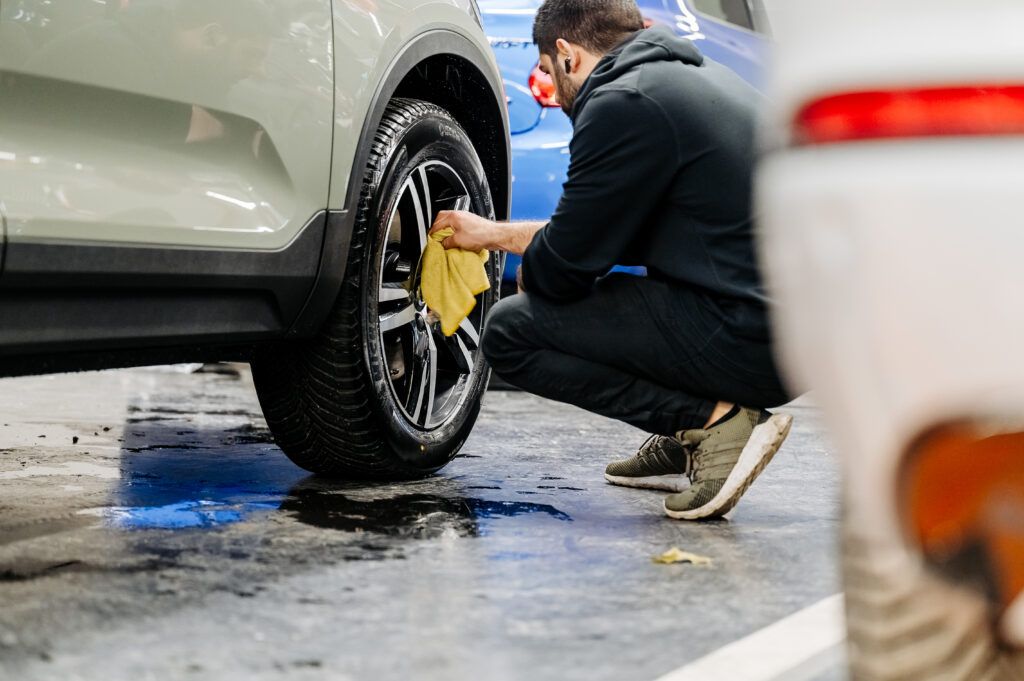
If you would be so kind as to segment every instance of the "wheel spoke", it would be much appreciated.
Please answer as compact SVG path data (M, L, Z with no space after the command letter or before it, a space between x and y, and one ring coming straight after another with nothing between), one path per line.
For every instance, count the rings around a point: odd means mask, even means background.
M459 197L456 201L454 205L454 210L461 210L466 211L470 209L470 198L468 194Z
M453 336L458 352L460 352L465 361L465 371L462 373L471 373L474 365L474 360L471 352L467 347L465 343L460 336L456 334Z
M418 334L414 345L417 385L416 401L412 410L408 412L413 421L418 424L425 422L426 418L421 419L420 415L425 397L427 396L430 380L432 360L434 358L430 350L434 346L430 337L431 333L428 329L426 333Z
M427 368L422 361L418 361L419 369L418 375L419 379L417 397L415 405L410 414L414 422L419 423L419 416L426 390L426 386L428 374Z
M428 428L432 425L431 420L433 413L436 392L437 376L437 348L431 333L427 333L428 349L428 370L426 375L427 391L427 401L422 423L423 427Z
M379 322L381 334L383 333L397 329L414 321L416 317L415 309L413 305L409 304L396 311L390 312L380 315Z
M421 254L426 247L427 233L431 226L433 215L429 184L425 167L419 167L406 182L406 188L412 201L417 223L416 233L418 241L418 250Z
M410 301L410 294L401 284L385 283L380 288L378 298L379 302Z
M474 347L479 347L480 337L479 339L479 334L474 326L467 316L463 319L458 328L461 331L465 334L469 341L471 341Z

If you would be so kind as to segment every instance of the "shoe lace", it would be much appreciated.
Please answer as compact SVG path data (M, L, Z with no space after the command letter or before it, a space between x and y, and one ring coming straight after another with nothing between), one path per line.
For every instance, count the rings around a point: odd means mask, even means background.
M637 453L637 458L640 460L644 460L650 457L654 454L654 448L652 444L658 436L656 435L651 435L644 442L639 449Z
M641 459L656 456L654 455L661 454L672 457L666 449L670 447L682 447L683 451L683 474L690 478L693 470L694 462L693 447L686 443L670 437L656 435L652 435L644 444L641 449L639 455Z
M695 458L691 449L686 449L685 454L684 475L692 481L694 473Z
M696 451L700 445L710 434L704 430L689 430L681 432L679 439L686 450L687 454L686 474L692 482L698 481L704 468L704 459L695 455Z

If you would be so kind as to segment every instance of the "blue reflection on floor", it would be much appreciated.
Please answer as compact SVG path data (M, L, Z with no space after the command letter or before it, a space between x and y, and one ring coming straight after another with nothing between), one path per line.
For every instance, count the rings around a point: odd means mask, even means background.
M130 419L125 426L121 460L122 477L102 515L111 526L122 530L208 528L244 521L254 514L278 509L292 487L309 474L290 462L274 444L268 430L247 424L240 427L198 428L181 418L158 420L152 417Z
M464 502L477 519L491 519L501 517L512 517L529 513L543 513L559 520L572 522L572 517L550 505L544 504L504 501L495 501L480 499L466 499Z
M156 507L113 507L105 509L104 516L110 525L119 529L139 529L150 528L173 529L204 527L210 527L243 521L254 512L278 509L284 497L272 501L237 504L225 504L210 500L188 500Z

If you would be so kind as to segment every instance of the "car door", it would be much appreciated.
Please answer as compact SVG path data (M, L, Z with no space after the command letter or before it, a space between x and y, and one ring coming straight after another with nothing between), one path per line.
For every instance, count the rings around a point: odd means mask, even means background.
M768 46L766 22L758 0L678 0L679 8L688 10L696 32L704 38L699 44L702 51L711 58L729 67L757 88L763 90L765 66Z
M0 5L0 204L6 208L8 271L18 268L19 244L64 243L275 251L290 244L315 214L326 207L330 169L333 104L331 0L276 3L265 0L93 0L89 2L53 2L49 0L1 0Z

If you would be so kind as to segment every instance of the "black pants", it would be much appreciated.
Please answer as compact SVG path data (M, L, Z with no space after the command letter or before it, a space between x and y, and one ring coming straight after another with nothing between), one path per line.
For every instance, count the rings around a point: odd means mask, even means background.
M625 274L612 274L598 281L591 295L579 301L558 304L525 292L502 300L490 313L481 346L495 373L508 382L527 391L629 423L654 434L671 435L680 429L699 428L707 422L717 401L733 402L748 407L772 407L789 401L774 364L770 342L766 338L746 339L730 331L729 312L703 293L670 282Z

